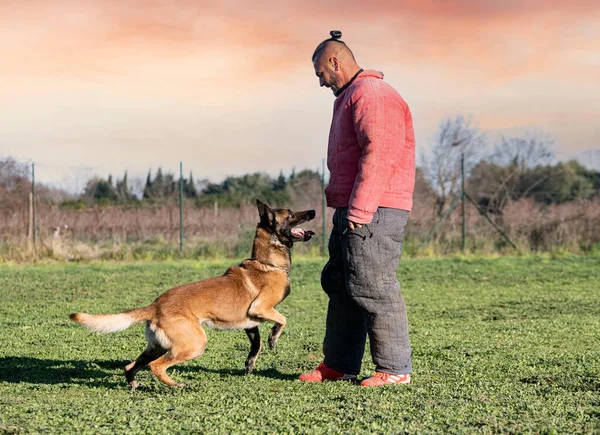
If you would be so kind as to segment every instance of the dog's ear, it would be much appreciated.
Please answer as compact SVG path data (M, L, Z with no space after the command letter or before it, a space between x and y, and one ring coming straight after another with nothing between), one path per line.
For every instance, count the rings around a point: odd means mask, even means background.
M257 202L257 207L258 209L261 222L262 223L268 226L270 226L274 223L275 217L273 212L269 207L269 206L264 203L258 199L257 198L256 204Z

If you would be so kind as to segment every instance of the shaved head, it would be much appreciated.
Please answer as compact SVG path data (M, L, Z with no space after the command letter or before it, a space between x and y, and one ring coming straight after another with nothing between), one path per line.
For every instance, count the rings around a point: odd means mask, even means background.
M352 52L346 44L342 41L335 39L328 39L319 44L315 50L312 57L312 61L315 62L319 57L323 56L327 56L329 57L334 56L340 58L345 58L350 57L355 63L356 61Z
M361 70L356 61L352 52L346 44L338 39L342 33L338 31L331 31L332 37L320 43L315 50L312 57L313 65L321 87L326 87L331 89L335 95L343 89L344 85L352 80Z

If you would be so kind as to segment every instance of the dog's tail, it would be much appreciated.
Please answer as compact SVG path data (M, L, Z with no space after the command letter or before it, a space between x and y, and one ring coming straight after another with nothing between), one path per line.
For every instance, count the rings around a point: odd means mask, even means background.
M138 308L115 314L105 314L93 315L85 313L73 313L68 316L71 320L82 325L95 332L106 333L118 332L129 328L132 324L143 321L150 320L154 317L155 309L152 305L146 307Z

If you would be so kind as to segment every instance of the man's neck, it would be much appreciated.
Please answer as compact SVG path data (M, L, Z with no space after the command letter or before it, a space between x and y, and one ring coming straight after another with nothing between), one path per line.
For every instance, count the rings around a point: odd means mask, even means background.
M353 69L354 73L351 77L350 75L349 79L343 84L345 85L341 86L334 94L336 98L337 97L348 87L349 87L356 78L362 71L363 73L363 69L359 67L359 69L355 71Z
M343 85L341 86L344 86L351 81L356 76L358 72L362 70L358 65L356 65L344 71L343 76Z

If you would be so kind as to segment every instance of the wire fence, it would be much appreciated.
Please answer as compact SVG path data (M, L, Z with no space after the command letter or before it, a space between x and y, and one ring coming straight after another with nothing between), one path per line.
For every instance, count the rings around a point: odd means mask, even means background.
M243 257L249 254L258 216L253 197L247 196L233 207L217 195L215 201L207 201L209 182L184 173L185 163L180 161L178 174L162 173L164 194L154 198L144 198L149 180L139 176L126 178L129 170L115 180L103 180L95 177L93 167L66 167L12 160L12 167L4 160L0 170L0 260L25 260L45 258L70 259L134 259L171 258L179 256L200 257ZM548 251L562 249L579 252L597 249L600 239L600 201L597 195L588 200L548 205L526 198L511 202L504 207L501 214L491 214L490 219L501 228L522 251ZM438 255L462 250L463 221L460 213L450 213L428 245L420 246L450 204L450 198L442 209L428 190L417 183L410 221L405 234L405 255ZM326 254L333 210L325 208L323 192L326 181L324 161L320 167L291 182L291 175L279 180L271 178L270 191L264 193L292 208L299 209L316 209L318 218L305 226L318 234L311 243L297 245L294 251L306 255ZM465 209L466 249L473 252L504 252L512 249L481 215L476 205L467 202ZM93 198L92 187L101 188L104 181L107 191L97 192L97 198ZM53 178L53 183L39 182ZM57 181L56 172L64 178ZM116 194L112 200L102 200Z
M209 202L197 191L209 184L207 180L196 180L191 176L184 176L184 164L180 162L179 174L161 173L160 168L154 175L151 183L139 176L127 179L127 170L122 178L102 180L85 167L62 168L63 181L51 183L39 183L39 179L47 179L56 170L56 166L12 160L12 165L0 165L0 191L0 257L21 259L50 257L74 259L82 258L169 257L175 254L199 256L243 256L249 253L258 217L254 198L243 198L237 206L232 206L220 196ZM315 208L322 219L306 225L307 229L328 231L331 211L324 208L323 188L325 184L324 171L311 173L312 177L295 180L294 189L280 197L289 198L294 207ZM321 237L308 246L300 246L296 249L306 254L322 254L326 248L326 237ZM275 186L275 190L284 191L285 186ZM69 182L69 171L73 176Z

